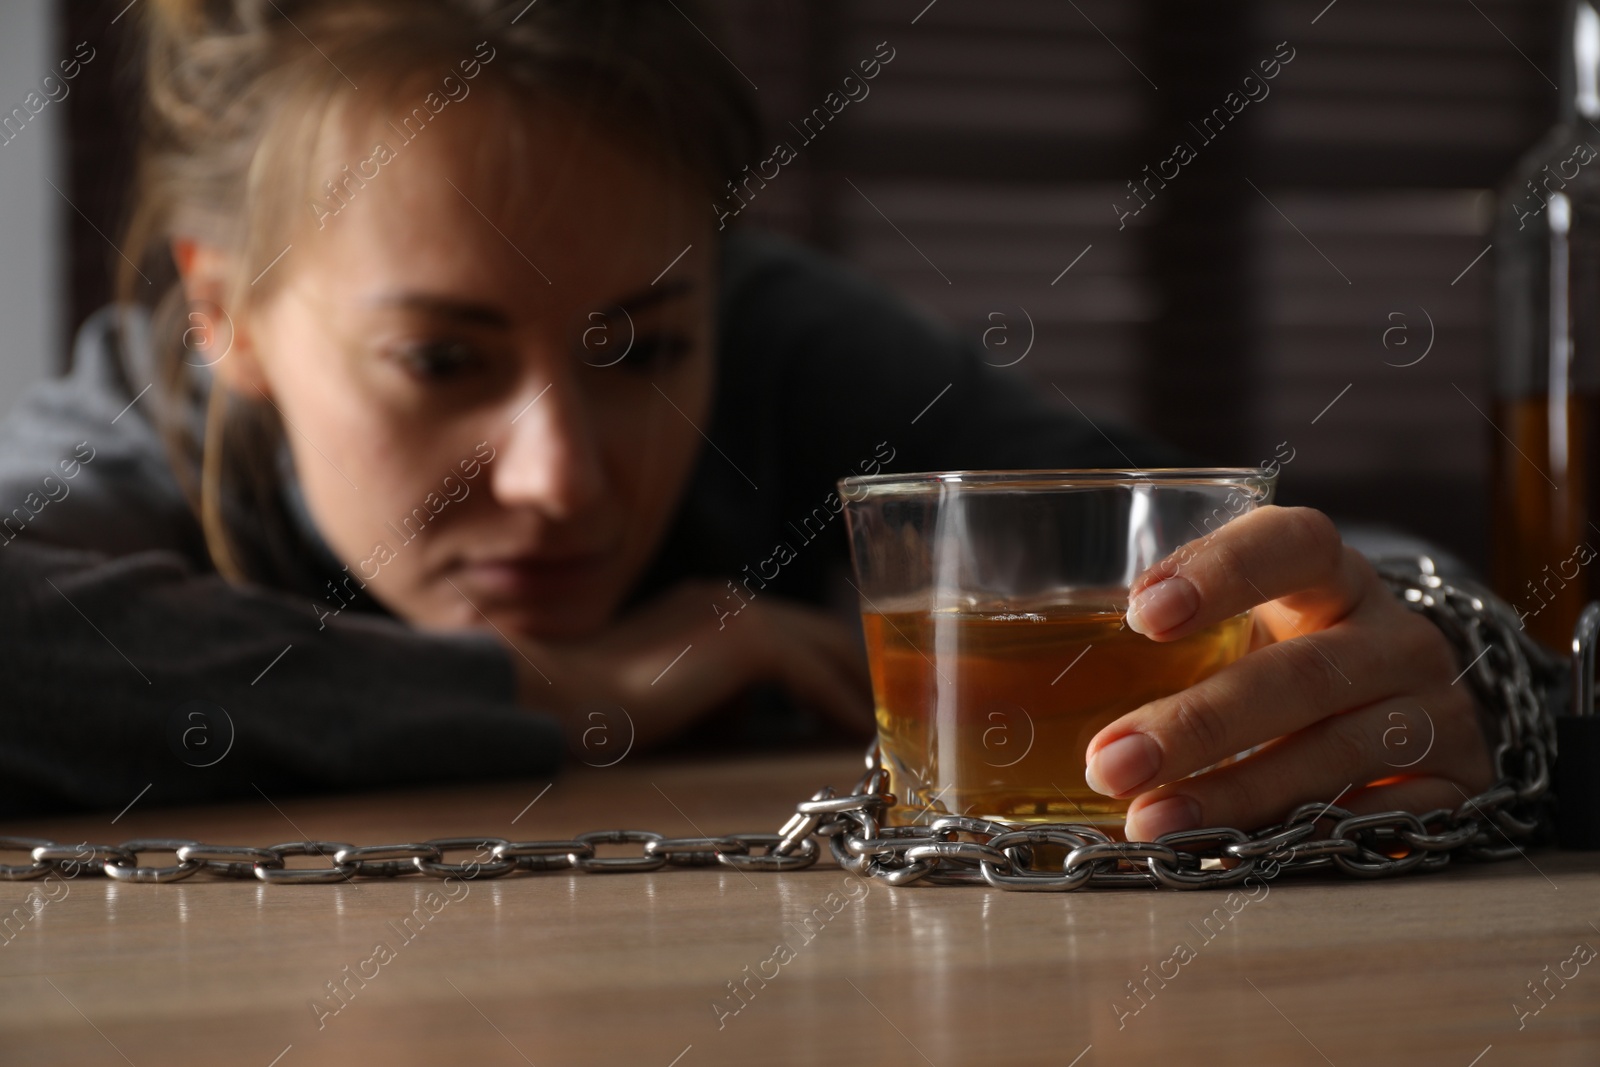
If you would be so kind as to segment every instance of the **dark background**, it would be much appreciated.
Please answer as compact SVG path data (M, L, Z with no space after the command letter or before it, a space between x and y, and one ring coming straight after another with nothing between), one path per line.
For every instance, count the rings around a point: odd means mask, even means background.
M802 237L875 275L976 338L988 333L992 362L1008 362L1035 332L1032 352L1013 369L1089 412L1127 419L1217 464L1253 466L1292 446L1279 500L1408 528L1487 566L1492 252L1467 269L1486 248L1495 190L1515 160L1555 120L1559 0L855 0L720 0L729 59L753 85L775 142L828 95L886 40L896 58L754 201L745 218ZM88 65L67 102L70 200L70 326L109 298L115 253L106 240L124 225L138 75L123 46L132 18L110 25L127 0L75 0L61 5L62 41L89 41L120 59ZM1209 144L1190 130L1287 41L1295 59ZM1122 231L1113 204L1130 203L1126 184L1168 156L1181 136L1199 155Z

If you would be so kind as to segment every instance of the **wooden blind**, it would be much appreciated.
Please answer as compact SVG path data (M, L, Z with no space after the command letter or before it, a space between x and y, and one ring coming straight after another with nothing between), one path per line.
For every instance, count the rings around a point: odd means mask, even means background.
M1055 384L1087 410L1134 421L1210 462L1254 465L1287 441L1297 450L1283 477L1283 501L1314 504L1342 517L1387 522L1426 536L1482 566L1486 559L1492 253L1484 257L1497 184L1555 118L1559 0L1139 0L936 0L884 0L819 6L796 1L760 6L725 3L734 49L777 133L885 39L897 57L795 164L795 183L752 212L763 222L823 244L976 337L1001 314L1026 308L1038 329L1035 351L1015 369L1051 393ZM1113 205L1131 203L1126 184L1167 159L1180 138L1197 153L1123 230ZM1294 57L1209 141L1193 128L1279 53L1283 41Z

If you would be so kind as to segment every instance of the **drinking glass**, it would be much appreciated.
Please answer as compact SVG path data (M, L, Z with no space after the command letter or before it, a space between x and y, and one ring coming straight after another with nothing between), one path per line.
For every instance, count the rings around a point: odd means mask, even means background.
M897 799L886 820L889 825L921 824L951 813L1015 823L1074 822L1119 834L1129 804L1089 790L1084 774L1087 743L1106 724L1152 700L1181 691L1233 662L1250 647L1252 618L1248 610L1175 641L1158 642L1130 630L1125 621L1130 586L1148 567L1171 556L1179 571L1208 537L1238 517L1272 501L1277 471L1226 469L971 471L860 476L840 481L873 686L880 749Z

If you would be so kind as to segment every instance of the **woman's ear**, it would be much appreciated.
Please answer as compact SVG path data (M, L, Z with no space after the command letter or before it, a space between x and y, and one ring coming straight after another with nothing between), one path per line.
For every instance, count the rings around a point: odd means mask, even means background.
M189 237L174 237L171 242L171 251L180 275L188 307L186 313L188 327L183 336L183 345L190 352L184 359L193 365L212 367L218 381L227 389L253 400L258 395L270 397L270 383L264 373L243 316L234 314L227 305L231 260L221 249Z

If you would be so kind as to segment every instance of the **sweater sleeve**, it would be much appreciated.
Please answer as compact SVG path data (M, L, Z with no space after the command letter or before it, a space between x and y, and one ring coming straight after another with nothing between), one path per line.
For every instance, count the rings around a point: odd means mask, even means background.
M0 679L0 816L74 808L121 809L137 796L156 804L470 778L546 774L561 760L562 738L556 718L518 707L513 662L492 634L420 632L397 619L350 611L320 617L306 598L267 588L234 586L210 569L192 516L137 405L137 387L126 388L106 345L80 347L74 373L24 393L0 429Z
M238 796L333 790L473 777L545 774L554 768L562 749L555 719L516 706L511 664L490 635L425 635L393 620L344 613L321 628L300 600L265 590L237 589L216 574L197 574L174 552L146 551L120 556L17 542L0 551L0 677L5 677L4 744L0 746L0 812L7 815L65 807L122 808L149 786L146 801L159 804Z

